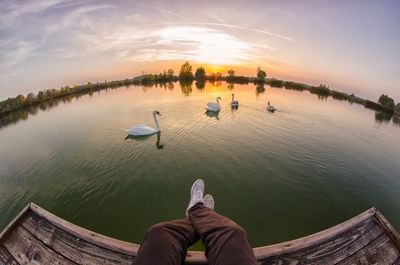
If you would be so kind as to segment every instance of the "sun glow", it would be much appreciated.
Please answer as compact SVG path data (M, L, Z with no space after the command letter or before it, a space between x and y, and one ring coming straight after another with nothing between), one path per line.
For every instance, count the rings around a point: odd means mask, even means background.
M252 46L230 35L217 30L203 27L182 26L180 27L172 27L164 28L158 31L157 34L159 38L158 43L159 44L170 48L169 56L172 58L182 57L185 59L210 64L230 64L239 65L250 60L249 54L253 50ZM179 48L179 53L173 51L177 51Z

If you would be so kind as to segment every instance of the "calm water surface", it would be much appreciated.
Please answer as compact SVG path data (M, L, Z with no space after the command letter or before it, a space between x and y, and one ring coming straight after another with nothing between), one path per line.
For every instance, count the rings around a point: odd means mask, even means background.
M389 122L375 122L375 113L360 106L330 99L322 100L307 92L290 91L266 86L264 92L253 85L236 85L232 91L223 83L219 87L209 83L201 91L194 86L182 88L176 83L174 88L152 87L123 87L86 96L47 111L41 111L27 120L0 129L0 230L31 200L63 218L94 231L124 240L140 243L148 227L156 222L183 217L189 198L189 188L195 179L201 177L206 181L206 191L214 195L217 211L232 218L247 230L253 246L275 243L303 236L330 227L356 215L372 206L377 206L396 228L400 230L400 126ZM162 132L159 139L155 136L138 139L127 139L123 128L145 122L153 127L152 110L158 110L163 114L159 119ZM222 109L217 118L205 115L205 104L217 96L222 96ZM233 91L241 104L238 110L232 111L229 106L230 96ZM265 111L268 100L279 110L273 114Z

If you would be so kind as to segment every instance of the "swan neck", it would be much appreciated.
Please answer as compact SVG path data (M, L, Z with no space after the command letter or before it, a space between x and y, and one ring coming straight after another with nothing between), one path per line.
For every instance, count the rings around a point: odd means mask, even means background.
M153 116L156 127L157 130L160 131L159 124L157 119L156 114L153 114Z
M220 105L219 100L219 98L216 98L217 104Z

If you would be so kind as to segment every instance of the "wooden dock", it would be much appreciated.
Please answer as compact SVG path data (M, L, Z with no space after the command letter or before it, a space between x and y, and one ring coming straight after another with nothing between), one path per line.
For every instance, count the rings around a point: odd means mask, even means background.
M0 234L0 264L105 264L132 264L140 245L130 243L107 237L80 227L58 217L31 202L19 214ZM298 239L274 245L253 248L259 264L265 265L332 264L387 265L400 265L400 237L398 233L376 208L372 208L349 220L318 233ZM192 251L187 254L186 264L207 264L204 253L199 251Z

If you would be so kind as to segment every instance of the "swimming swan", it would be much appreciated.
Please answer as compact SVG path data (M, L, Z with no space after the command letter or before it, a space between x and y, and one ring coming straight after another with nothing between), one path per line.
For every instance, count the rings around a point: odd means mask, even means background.
M239 104L239 102L238 101L234 99L234 94L232 94L231 106L233 107L237 107Z
M269 100L268 103L267 110L270 112L274 113L276 110L276 108L271 105L270 104Z
M207 105L206 109L208 110L206 111L220 111L221 109L221 107L219 103L219 100L221 100L221 97L218 96L216 99L217 103L213 102L209 102Z
M129 135L136 136L142 136L155 134L160 132L160 130L156 115L160 115L161 116L160 112L156 111L153 111L153 116L156 127L156 129L150 127L144 124L141 124L133 126L128 129L124 129Z

